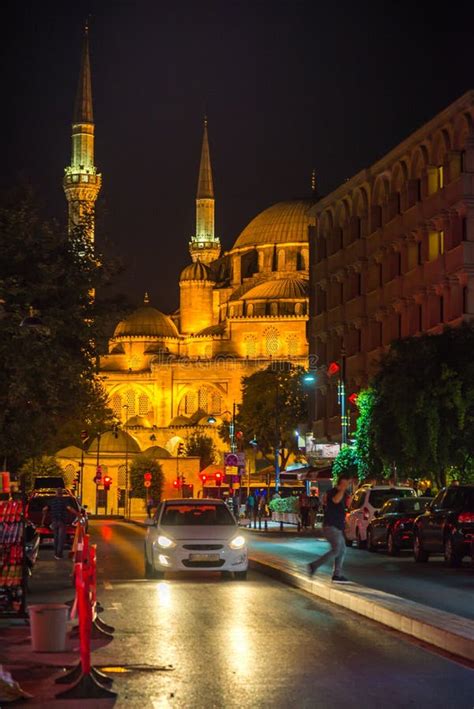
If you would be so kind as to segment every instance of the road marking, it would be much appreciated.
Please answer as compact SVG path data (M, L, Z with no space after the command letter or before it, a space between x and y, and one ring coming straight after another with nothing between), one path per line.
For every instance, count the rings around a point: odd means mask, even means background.
M107 607L107 610L120 611L123 609L123 606L121 602L113 602L115 603L111 603L110 606Z
M112 584L108 581L103 581L104 589L109 591L112 590L113 590L113 588Z

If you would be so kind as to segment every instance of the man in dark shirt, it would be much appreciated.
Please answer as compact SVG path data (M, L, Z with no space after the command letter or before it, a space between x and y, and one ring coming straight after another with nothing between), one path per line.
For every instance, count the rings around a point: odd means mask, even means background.
M343 533L344 529L346 508L350 505L351 499L348 493L348 489L352 482L352 477L343 474L339 477L337 485L327 493L323 525L323 531L324 535L332 548L325 554L307 565L308 576L312 577L319 567L334 557L334 569L332 579L334 582L345 583L349 581L342 575L342 567L345 555L346 549L345 541Z
M54 535L54 550L56 559L61 559L63 556L63 552L66 534L66 529L68 517L68 511L77 517L77 510L73 509L69 504L70 499L68 495L63 495L63 489L59 487L56 491L56 496L52 498L50 503L43 508L43 516L42 525L44 525L46 514L49 508L51 515L51 525Z

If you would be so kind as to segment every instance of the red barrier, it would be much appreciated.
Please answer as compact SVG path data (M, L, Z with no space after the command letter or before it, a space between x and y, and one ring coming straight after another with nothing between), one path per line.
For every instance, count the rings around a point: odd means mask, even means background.
M96 546L89 543L89 535L78 533L78 541L82 538L82 549L79 551L79 542L75 551L76 557L80 551L81 560L74 563L74 573L76 592L76 598L74 604L78 611L80 651L80 664L74 668L69 676L69 682L78 677L77 682L68 689L56 695L57 698L110 698L115 697L116 693L109 690L102 683L110 680L91 666L91 641L93 629L93 619L95 614L96 598ZM101 630L96 629L102 636L108 635ZM59 679L64 683L68 679L63 677Z

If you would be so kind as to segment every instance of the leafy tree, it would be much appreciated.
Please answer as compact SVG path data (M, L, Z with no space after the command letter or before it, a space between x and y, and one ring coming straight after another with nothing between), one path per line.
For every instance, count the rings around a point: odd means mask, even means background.
M69 235L54 222L42 220L31 194L4 195L0 210L0 460L14 472L26 459L53 452L64 444L73 443L80 444L80 430L87 427L92 434L110 424L112 412L107 409L105 393L97 373L98 352L97 343L103 339L106 317L111 311L110 300L92 296L111 281L112 270L94 250L84 228L79 228ZM34 308L40 319L41 327L26 327L21 325L30 308Z
M187 456L196 456L200 458L200 471L216 461L216 449L212 438L198 431L195 431L188 436L185 443L185 451Z
M144 455L139 455L132 460L130 467L130 474L131 496L137 498L146 499L148 489L148 494L153 500L155 504L161 500L164 483L164 476L161 464L154 458ZM149 471L152 475L151 485L149 489L144 486L144 474Z
M33 488L34 480L36 476L44 476L48 475L65 477L64 471L54 456L41 456L36 458L31 458L25 461L19 470L19 481L21 488L27 492Z
M358 416L355 435L355 444L354 448L357 456L358 474L359 480L363 480L367 478L376 477L383 473L383 465L379 455L375 447L373 437L371 434L374 429L374 424L373 417L375 398L375 391L371 388L360 391L357 397Z
M344 446L339 452L332 466L332 472L334 480L337 480L340 475L345 474L349 475L354 478L360 478L359 465L359 460L356 448L355 446Z
M445 484L454 467L460 473L468 475L473 466L474 456L474 357L474 327L465 325L459 328L448 328L441 334L409 338L395 342L382 361L380 369L373 382L374 393L369 440L385 467L391 469L395 464L399 473L412 477L431 477L438 488Z
M242 379L243 394L242 403L238 408L235 424L237 429L243 431L244 441L256 440L260 451L269 462L274 463L275 448L278 440L279 447L280 469L284 469L292 452L298 456L299 451L294 433L296 427L307 420L307 408L308 396L302 385L303 368L285 362L275 362L267 368Z

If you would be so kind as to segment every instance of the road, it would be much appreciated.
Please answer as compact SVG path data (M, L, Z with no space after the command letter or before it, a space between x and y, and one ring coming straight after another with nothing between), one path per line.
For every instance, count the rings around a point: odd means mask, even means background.
M397 595L438 609L457 614L470 619L474 619L474 605L472 601L474 584L474 569L468 562L460 569L446 568L442 556L433 556L427 564L415 564L411 551L404 552L398 557L391 557L381 551L373 553L348 547L344 567L344 574L353 581L363 585ZM259 536L255 533L249 533L251 548L281 556L301 567L330 548L324 540L316 538L306 538L267 536ZM332 574L332 568L329 564L321 568L319 573Z
M471 709L474 692L474 671L375 623L253 572L246 582L222 579L214 574L175 576L163 581L143 580L143 529L121 522L96 521L90 524L91 539L98 544L99 598L106 609L102 618L117 628L113 643L93 653L96 665L172 665L173 670L115 675L115 688L120 692L115 706L140 709L170 707L201 709L249 707L283 709L288 707L341 709L359 704L369 709L387 705L391 707L444 708L451 705L455 693L457 709ZM71 595L67 561L54 561L50 549L42 549L31 600L56 599Z

